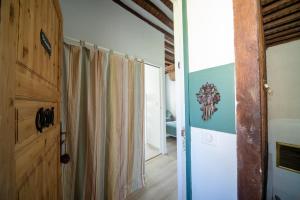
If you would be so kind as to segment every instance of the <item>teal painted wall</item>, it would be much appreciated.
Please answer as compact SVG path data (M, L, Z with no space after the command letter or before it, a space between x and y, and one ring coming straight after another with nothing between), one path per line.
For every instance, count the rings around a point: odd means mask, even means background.
M235 100L234 67L234 63L224 65L197 71L189 74L189 96L190 102L189 106L190 114L190 126L194 127L212 130L229 133L235 134ZM200 109L201 105L197 101L196 93L198 93L201 86L207 83L207 82L215 85L220 94L221 98L219 102L216 106L218 109L212 116L210 120L204 121L202 118L202 112Z

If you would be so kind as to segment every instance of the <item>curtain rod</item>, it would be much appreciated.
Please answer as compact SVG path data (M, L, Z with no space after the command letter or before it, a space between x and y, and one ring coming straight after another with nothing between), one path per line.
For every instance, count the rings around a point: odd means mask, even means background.
M70 37L64 36L64 43L68 44L72 44L78 46L82 46L82 44L85 46L89 46L93 47L97 49L101 49L105 51L111 51L111 50L97 45L90 42L85 41L77 39L76 39ZM145 62L141 59L136 58L137 62L143 63L150 66L158 68L162 68L158 66L147 62ZM117 51L112 50L114 53L124 56L128 55Z

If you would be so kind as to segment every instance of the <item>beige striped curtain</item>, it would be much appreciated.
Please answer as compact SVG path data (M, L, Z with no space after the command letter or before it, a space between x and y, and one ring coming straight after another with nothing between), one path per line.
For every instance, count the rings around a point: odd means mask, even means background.
M127 195L144 186L144 68L144 64L112 53L110 54L101 50L91 49L65 44L64 52L65 54L65 62L64 62L62 92L66 94L62 101L65 114L66 131L67 151L71 155L71 160L68 164L64 165L62 170L63 194L64 199L78 199L121 200L126 199Z

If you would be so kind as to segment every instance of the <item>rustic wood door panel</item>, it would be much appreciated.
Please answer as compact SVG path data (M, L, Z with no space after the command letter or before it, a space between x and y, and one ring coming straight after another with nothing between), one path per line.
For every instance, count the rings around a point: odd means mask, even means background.
M15 90L17 98L26 98L51 101L56 101L59 95L57 88L52 85L47 81L33 72L20 65L16 65L16 86ZM55 73L58 74L58 72Z
M37 167L38 166L39 166L42 161L44 156L45 142L45 137L41 136L23 148L18 150L16 150L16 180L18 188L22 186L24 182L30 178Z
M17 38L17 50L15 72L15 129L16 189L17 197L21 200L48 199L55 200L60 198L59 190L60 184L60 116L59 112L60 106L60 96L59 83L61 58L62 22L62 17L59 5L59 0L18 0L19 12L17 13L18 21L17 27L18 31ZM41 107L45 110L54 108L54 124L43 128L41 132L36 129L36 114ZM51 53L41 44L41 31L45 35L51 47Z
M46 153L45 160L45 169L47 169L47 172L46 170L44 175L45 187L45 195L46 199L53 200L54 200L57 198L58 192L57 187L58 189L58 185L57 185L59 180L58 177L58 169L57 167L59 163L59 158L57 153L58 149L58 146L56 142L53 146L52 144L50 150Z
M43 79L47 82L56 87L57 85L57 74L58 70L57 59L57 54L54 52L57 52L58 33L59 23L58 16L52 0L20 0L19 28L18 45L18 62L31 70L31 72L35 74ZM40 41L40 35L41 31L44 32L51 45L52 51L51 55L49 55L42 45Z
M41 108L45 108L45 109L49 108L54 108L54 126L50 126L42 131L47 133L48 129L52 129L59 125L58 120L57 112L58 108L56 103L46 102L33 101L23 100L18 100L16 103L16 118L17 122L16 133L16 141L17 147L21 146L29 140L35 139L37 137L42 134L36 128L35 123L36 115L37 111Z
M18 60L23 64L29 68L33 69L34 48L35 43L34 34L35 29L34 25L35 15L35 6L34 1L22 0L20 0L20 4L19 25L19 33L18 38L19 36L18 45Z
M23 184L18 190L18 200L40 200L45 199L44 196L43 187L44 183L43 176L43 164L44 163L40 162L38 164L31 173Z

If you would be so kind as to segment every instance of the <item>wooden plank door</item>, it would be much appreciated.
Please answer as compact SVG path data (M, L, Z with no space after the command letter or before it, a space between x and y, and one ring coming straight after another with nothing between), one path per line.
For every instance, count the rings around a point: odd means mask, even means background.
M60 149L60 142L59 137L60 127L59 104L60 95L59 90L60 68L61 60L62 24L61 12L59 7L58 0L18 0L19 7L17 14L18 19L16 45L17 43L17 50L15 72L15 154L16 165L15 167L16 183L16 197L21 200L46 199L59 199L60 165L59 159ZM54 112L54 123L45 123L46 127L37 128L36 123L42 121L46 117L37 118L37 113L40 109L40 113L46 116L46 109L49 117L49 110Z

